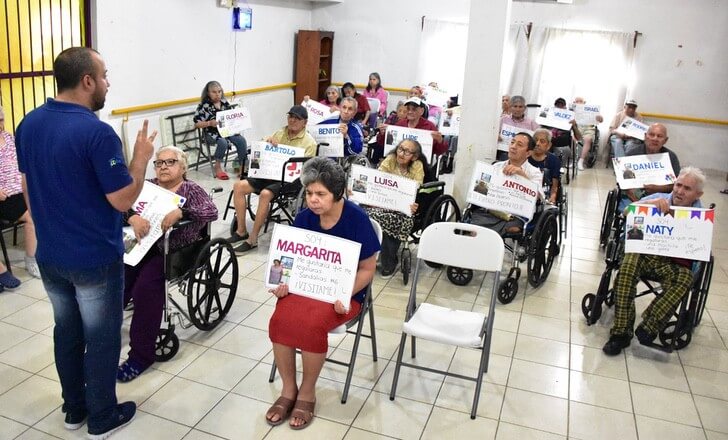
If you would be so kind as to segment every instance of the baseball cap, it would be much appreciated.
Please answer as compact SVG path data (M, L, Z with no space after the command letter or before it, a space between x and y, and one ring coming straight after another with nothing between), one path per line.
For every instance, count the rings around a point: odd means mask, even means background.
M404 102L404 105L412 104L419 107L424 107L425 105L423 101L420 98L416 97L411 97Z
M295 105L289 110L288 115L291 115L303 120L307 120L308 118L308 113L305 107L304 107L300 105Z
M633 99L630 99L625 102L626 107L627 106L632 106L636 107L638 106L637 102Z

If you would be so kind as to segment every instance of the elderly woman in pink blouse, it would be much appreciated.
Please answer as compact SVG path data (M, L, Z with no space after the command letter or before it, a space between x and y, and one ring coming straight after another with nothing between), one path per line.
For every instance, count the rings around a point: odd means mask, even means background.
M14 137L4 129L4 113L0 107L0 218L10 223L18 221L25 224L24 235L24 245L26 254L25 261L26 270L32 277L40 278L40 273L35 259L36 243L35 231L31 216L24 199L21 176L18 167ZM0 290L17 288L20 283L1 262L0 265Z

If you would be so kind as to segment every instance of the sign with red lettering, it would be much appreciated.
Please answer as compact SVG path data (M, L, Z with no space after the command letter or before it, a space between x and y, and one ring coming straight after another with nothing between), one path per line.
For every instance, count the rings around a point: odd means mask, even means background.
M311 231L282 224L276 224L272 235L265 280L266 287L274 288L281 284L287 284L291 293L334 304L339 299L348 310L353 291L359 260L361 244L356 242L326 234Z
M370 168L357 165L352 165L348 184L349 194L349 200L360 204L389 209L401 212L407 215L412 215L412 205L415 201L419 185L417 181Z
M327 119L338 118L340 112L336 111L332 112L329 106L320 103L312 99L308 99L300 104L307 109L308 115L308 119L307 124L310 126L316 125Z
M471 180L471 185L467 197L468 202L484 208L503 212L531 219L535 211L536 202L540 189L537 184L526 178L519 175L504 175L501 167L477 161Z

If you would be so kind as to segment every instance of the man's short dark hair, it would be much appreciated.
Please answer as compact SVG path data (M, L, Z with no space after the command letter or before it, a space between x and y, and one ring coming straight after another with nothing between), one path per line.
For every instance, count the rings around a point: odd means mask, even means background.
M92 49L84 47L72 47L61 52L56 58L54 62L54 76L57 86L57 90L59 93L76 87L85 75L94 75L95 71L95 67L92 53L99 53Z
M531 134L524 132L518 132L514 137L519 135L524 136L528 139L528 149L529 151L533 151L536 147L536 143L534 138Z

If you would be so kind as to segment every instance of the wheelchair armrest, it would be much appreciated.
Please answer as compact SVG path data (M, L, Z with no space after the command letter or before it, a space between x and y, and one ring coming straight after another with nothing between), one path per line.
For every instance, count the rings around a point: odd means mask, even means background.
M423 183L420 187L420 189L431 189L445 186L445 182L441 181L434 181L432 182Z

